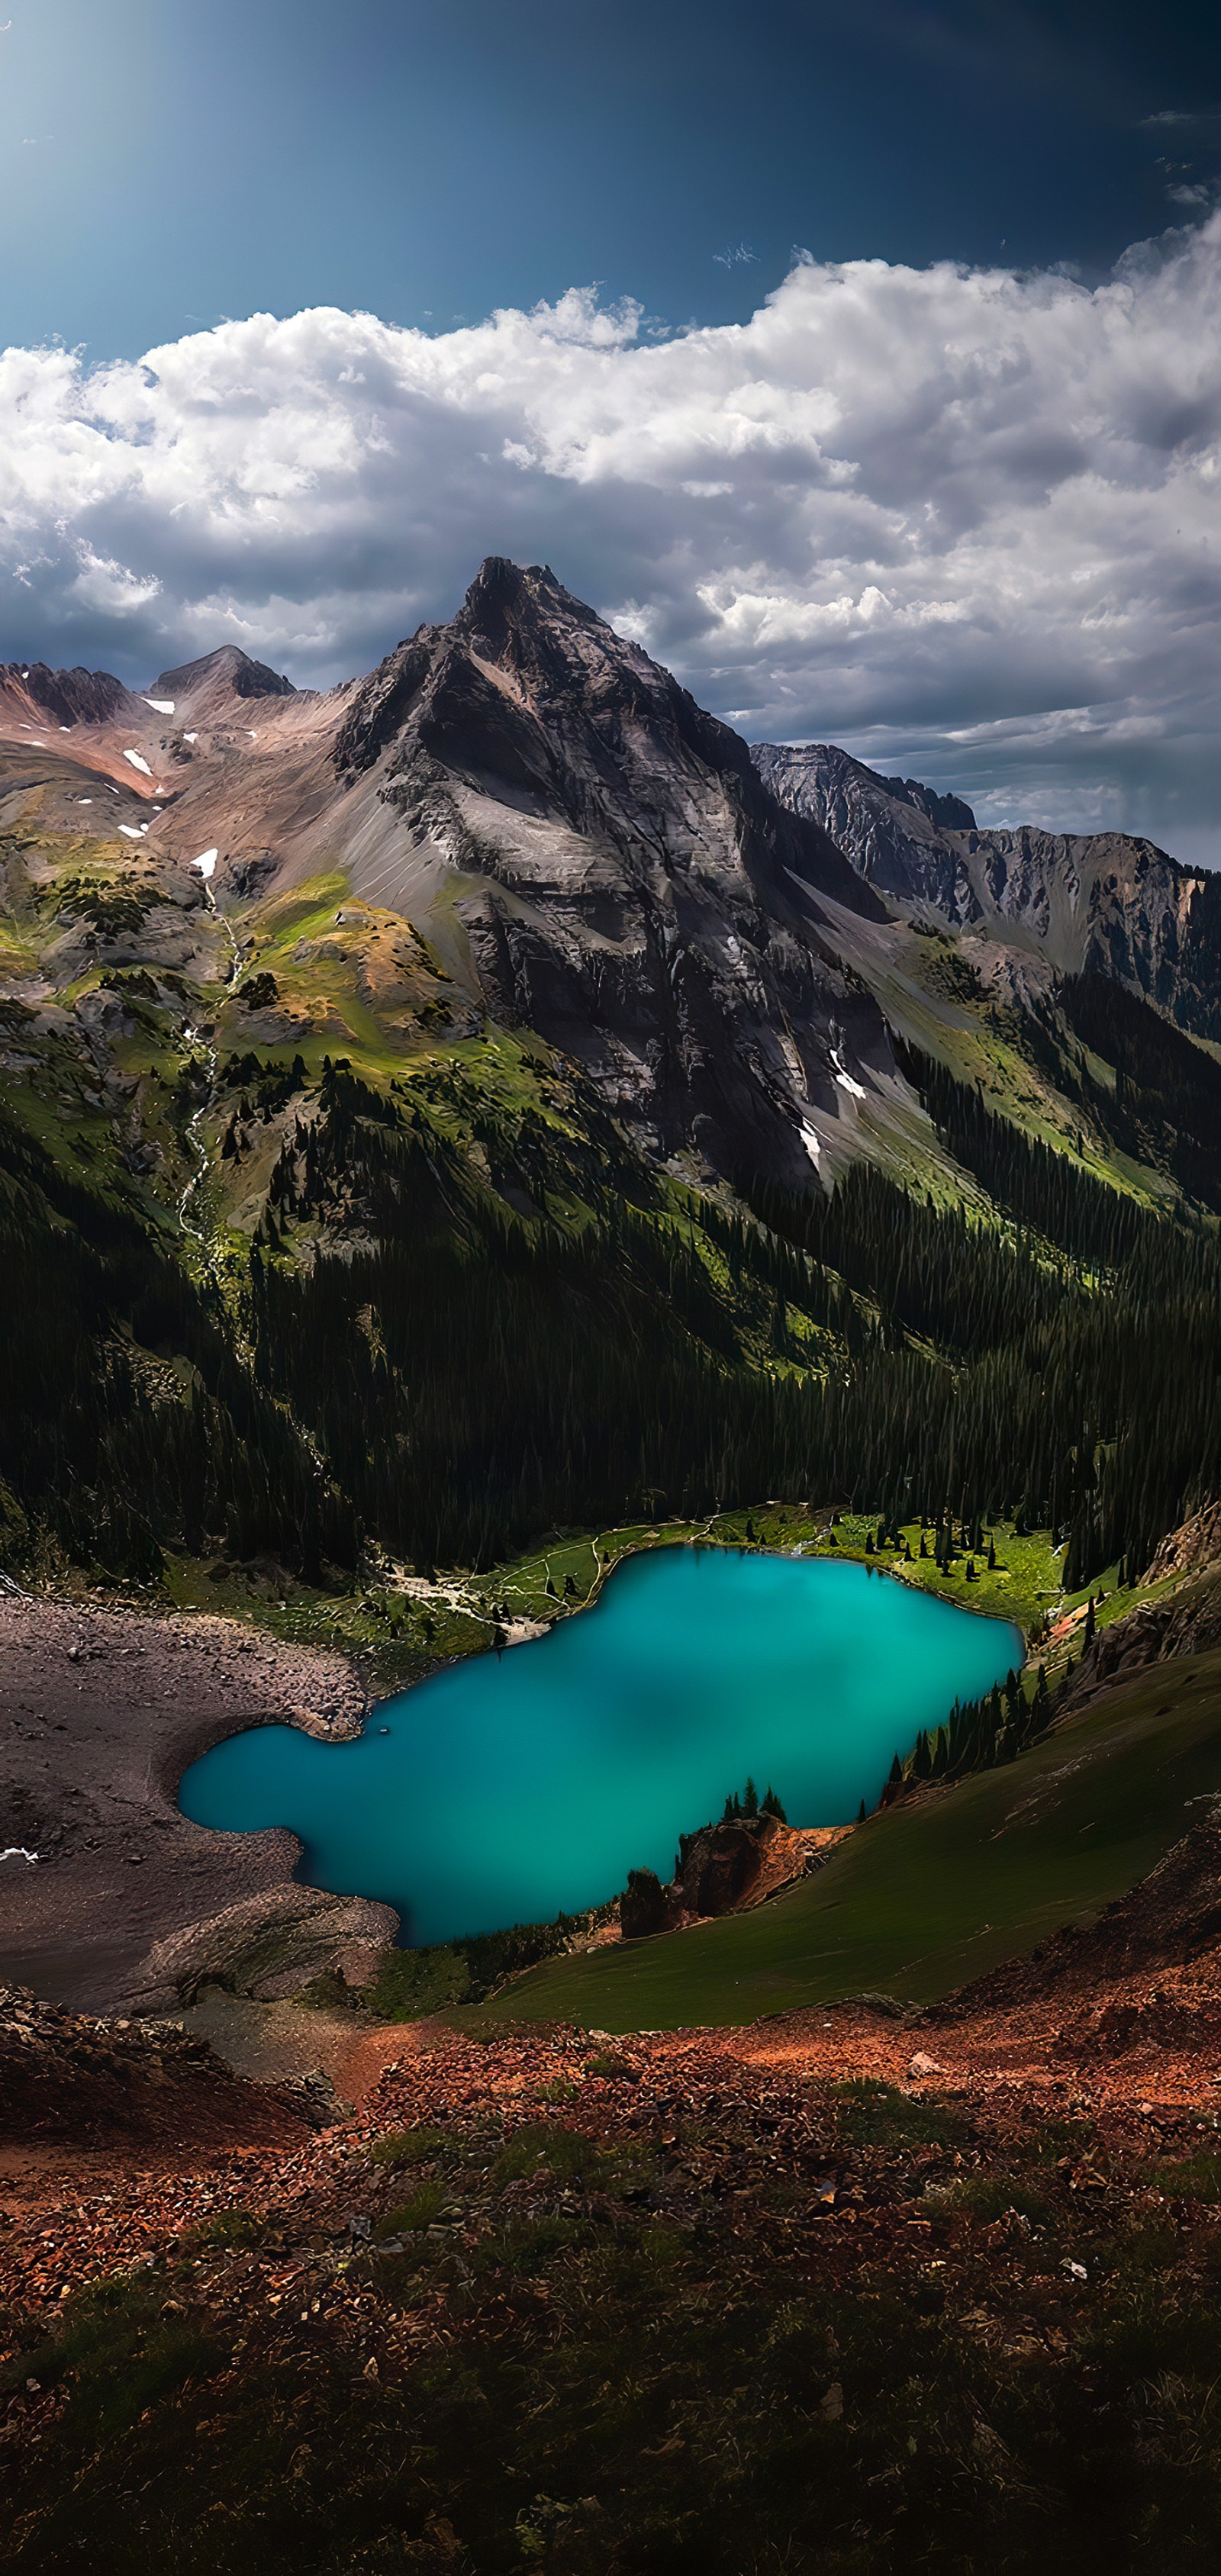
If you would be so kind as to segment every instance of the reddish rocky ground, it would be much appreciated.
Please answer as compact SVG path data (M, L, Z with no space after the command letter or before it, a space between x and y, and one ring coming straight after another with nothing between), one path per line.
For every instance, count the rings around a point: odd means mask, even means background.
M337 2081L350 2109L314 2133L288 2098L227 2077L199 2050L174 2073L176 2129L105 2120L114 2067L67 2064L44 2099L41 2140L10 2111L0 2222L6 2528L0 2563L28 2570L364 2570L751 2571L981 2570L1214 2569L1221 2537L1221 2162L1214 2105L1221 2080L1221 1958L1211 1926L1220 1851L1201 1828L1099 1926L917 2018L860 2005L786 2017L742 2031L603 2037L491 2021L354 2029ZM227 2130L185 2120L191 2083Z

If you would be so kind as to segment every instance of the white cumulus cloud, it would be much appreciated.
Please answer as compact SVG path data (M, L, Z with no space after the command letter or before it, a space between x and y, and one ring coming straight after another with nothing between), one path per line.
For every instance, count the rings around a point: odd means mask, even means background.
M331 308L223 324L126 362L91 368L65 348L11 349L0 358L0 570L9 598L0 655L112 664L133 680L226 639L318 683L365 667L422 618L448 616L485 553L542 561L678 671L697 696L754 738L827 738L976 798L982 817L1146 828L1189 856L1221 855L1221 213L1129 254L1111 278L1090 288L1065 275L802 260L748 321L657 337L631 303L605 308L592 290L433 336Z

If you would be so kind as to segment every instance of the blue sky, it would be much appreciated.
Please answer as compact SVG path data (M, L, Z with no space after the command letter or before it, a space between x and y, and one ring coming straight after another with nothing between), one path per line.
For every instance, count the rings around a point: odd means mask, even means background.
M0 0L0 476L0 654L110 667L134 681L227 639L317 685L367 667L420 620L448 617L487 552L544 561L751 738L839 740L875 765L957 789L989 820L1143 830L1186 858L1221 863L1221 14L1183 6L898 5L898 0L703 0L549 0L345 1Z
M166 0L7 0L13 23L0 42L0 319L4 339L85 341L95 356L128 355L221 317L331 303L438 330L595 281L671 324L740 318L786 273L795 244L821 259L1071 261L1094 273L1176 213L1170 189L1208 185L1217 167L1221 109L1221 12L1178 5L919 5L903 0L506 0L223 0L189 10Z

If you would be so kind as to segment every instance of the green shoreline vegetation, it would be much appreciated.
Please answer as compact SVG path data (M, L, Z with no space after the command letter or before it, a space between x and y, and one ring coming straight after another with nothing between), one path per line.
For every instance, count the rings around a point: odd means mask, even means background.
M379 1696L387 1696L455 1660L489 1650L511 1619L542 1627L587 1607L615 1566L637 1552L678 1544L747 1548L857 1563L927 1590L981 1616L1009 1618L1027 1634L1062 1605L1069 1610L1093 1592L1107 1592L1098 1621L1131 1607L1132 1594L1114 1594L1114 1567L1078 1596L1062 1595L1058 1577L1063 1557L1050 1532L988 1524L975 1580L966 1580L970 1551L959 1551L946 1571L919 1555L920 1521L900 1525L898 1548L871 1547L881 1516L771 1502L685 1521L637 1522L606 1530L558 1533L550 1542L482 1574L458 1568L438 1574L426 1590L404 1588L415 1579L392 1574L350 1593L336 1593L267 1569L168 1555L160 1583L122 1590L135 1605L176 1607L242 1617L289 1641L320 1644L358 1657ZM988 1570L987 1536L994 1539L998 1563Z
M930 2002L1001 1963L1026 1953L1064 1926L1086 1922L1140 1879L1184 1832L1197 1802L1214 1796L1221 1778L1221 1655L1211 1653L1156 1666L1108 1694L1104 1708L1077 1717L1008 1764L879 1813L839 1846L822 1869L753 1911L648 1940L556 1958L523 1974L481 2010L501 2019L569 2021L614 2032L742 2023L770 2014L877 1991L910 2004Z

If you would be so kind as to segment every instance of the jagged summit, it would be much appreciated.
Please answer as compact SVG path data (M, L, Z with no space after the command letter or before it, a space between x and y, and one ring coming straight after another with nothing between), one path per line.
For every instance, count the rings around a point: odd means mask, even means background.
M953 793L941 793L916 780L882 775L879 782L892 798L909 805L921 812L933 823L943 829L972 832L978 829L973 809Z
M606 621L566 589L548 565L521 567L506 557L490 556L485 558L467 591L455 623L469 623L475 630L491 634L498 620L521 620L563 614L591 626L606 626Z
M143 701L135 697L113 674L76 667L69 670L54 669L39 661L29 665L15 662L0 666L0 694L28 709L34 718L69 729L79 723L106 724L121 716L144 713Z
M783 871L871 918L881 910L820 824L803 815L799 822L760 784L747 746L732 729L707 713L661 664L564 588L549 568L487 558L449 625L423 625L390 653L353 696L333 748L337 774L351 780L390 754L396 782L425 755L465 783L505 803L634 850L660 849L675 858L691 854L706 830L696 811L715 776L719 798L731 797L737 818L731 832L737 858Z
M293 682L250 657L234 644L226 644L201 657L162 673L149 685L149 698L174 700L176 713L185 705L198 712L202 703L220 703L224 698L250 699L296 695Z
M353 876L383 899L394 883L418 895L423 869L461 879L456 907L479 988L493 1012L528 1024L588 1065L611 1106L665 1153L697 1147L722 1172L750 1166L807 1176L819 1153L818 1118L841 1127L846 1097L866 1097L865 1082L847 1095L832 1056L847 1030L866 1076L892 1077L888 1040L872 998L842 974L824 939L831 906L880 924L886 912L817 821L788 812L758 778L741 737L703 710L667 669L566 590L548 568L488 558L449 624L420 626L351 695L331 755L361 852Z
M911 917L967 934L981 965L1001 968L1011 989L1019 984L1030 999L1049 993L1058 975L1098 971L1129 985L1197 1034L1215 1040L1220 1034L1221 876L1186 869L1144 837L1123 833L1059 834L1026 824L980 829L969 805L912 781L884 777L836 746L816 743L800 746L754 745L751 754L761 778L784 805L826 828L862 876Z

